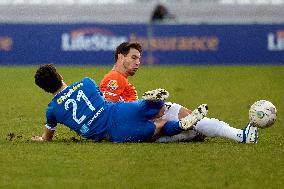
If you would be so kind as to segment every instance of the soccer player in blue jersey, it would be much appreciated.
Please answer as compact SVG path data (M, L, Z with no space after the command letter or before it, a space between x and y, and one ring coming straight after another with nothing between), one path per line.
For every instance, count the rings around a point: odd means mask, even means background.
M166 121L161 119L153 120L164 106L164 101L168 96L168 92L163 89L158 89L145 93L142 100L131 102L120 102L114 103L105 100L95 81L89 78L85 78L69 86L64 83L63 78L52 64L46 64L39 67L35 75L35 83L45 91L54 95L46 110L46 124L42 136L34 136L31 140L38 141L52 141L57 124L60 123L65 125L83 137L96 141L107 140L113 142L141 142L148 141L163 135L170 136L175 135L185 130L191 129L194 125L206 115L208 109L206 104L201 105L189 115L179 121Z

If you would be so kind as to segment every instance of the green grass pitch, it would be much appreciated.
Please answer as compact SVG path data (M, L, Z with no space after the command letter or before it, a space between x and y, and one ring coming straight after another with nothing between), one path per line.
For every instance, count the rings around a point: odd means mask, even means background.
M282 188L284 184L284 121L283 117L284 101L284 66L279 65L271 66L155 66L151 67L143 66L130 81L136 86L140 97L144 91L161 87L167 89L170 93L169 101L176 102L193 109L202 103L207 103L209 107L209 117L214 117L225 121L238 128L242 128L247 123L249 106L256 100L264 99L272 101L278 109L278 116L275 124L272 128L260 130L259 144L253 145L240 144L227 139L213 138L207 138L205 142L193 143L170 143L166 144L150 143L128 144L94 143L82 139L65 127L59 125L54 141L46 143L37 143L30 140L31 136L41 134L45 120L45 109L52 96L42 91L34 83L33 77L37 66L0 66L0 103L0 188L7 189L12 188L31 189L29 188L46 189L54 188L83 189L93 188L100 189L118 189L139 188L148 189L223 188L231 189L254 188ZM63 74L66 83L74 82L86 76L94 78L97 83L111 67L81 66L58 66L58 70Z

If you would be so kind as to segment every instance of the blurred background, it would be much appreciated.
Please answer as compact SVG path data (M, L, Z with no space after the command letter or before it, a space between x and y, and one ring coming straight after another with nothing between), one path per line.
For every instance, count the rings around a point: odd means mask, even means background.
M284 0L59 0L0 0L0 65L13 64L37 64L53 62L59 64L112 64L115 47L123 41L136 41L142 43L144 50L142 62L146 64L284 64Z

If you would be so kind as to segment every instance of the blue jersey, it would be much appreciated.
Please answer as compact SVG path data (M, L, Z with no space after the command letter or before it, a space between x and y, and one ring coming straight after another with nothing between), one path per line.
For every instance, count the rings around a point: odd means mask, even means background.
M104 136L107 130L106 123L110 112L110 108L112 105L112 103L106 101L103 97L101 92L96 84L92 79L88 78L84 78L84 79L71 85L67 87L55 96L49 104L46 113L46 127L52 130L56 127L57 123L64 124L77 133L87 138L97 137L93 139L100 140L100 136Z
M120 102L114 103L106 101L95 82L89 78L84 78L84 79L69 86L62 90L60 93L56 94L48 106L46 113L46 127L51 130L54 130L58 122L65 125L80 135L97 141L101 140L105 138L113 142L136 142L145 141L151 138L155 131L156 126L151 119L156 116L164 105L164 101L159 101L155 102L142 100L131 102ZM175 127L179 127L177 123Z

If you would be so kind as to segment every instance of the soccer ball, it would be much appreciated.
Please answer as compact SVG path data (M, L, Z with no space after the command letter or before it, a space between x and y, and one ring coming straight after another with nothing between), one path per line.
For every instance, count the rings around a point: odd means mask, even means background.
M266 100L260 100L258 101L257 101L250 107L249 112L249 119L251 123L257 127L262 128L266 128L272 126L276 120L277 114L276 116L277 111L275 106L270 102Z

